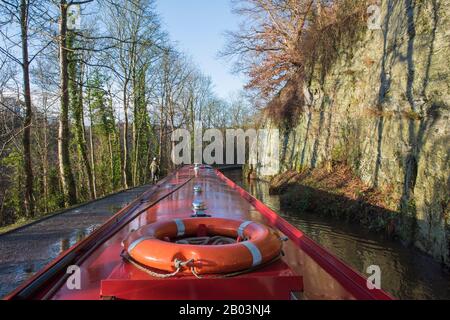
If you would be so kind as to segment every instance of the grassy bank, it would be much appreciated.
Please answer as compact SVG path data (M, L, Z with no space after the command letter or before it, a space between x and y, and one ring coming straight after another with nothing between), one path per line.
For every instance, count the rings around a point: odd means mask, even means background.
M390 236L396 236L398 214L394 205L398 199L393 199L389 190L379 190L365 185L352 171L349 167L343 164L337 164L332 168L323 168L309 169L302 172L289 171L272 178L270 191L273 195L279 193L282 209L307 212L330 216L351 222L357 222L368 228L379 232L384 231Z
M46 214L40 214L33 218L27 218L23 217L18 220L12 224L7 225L2 227L0 227L0 235L4 234L17 229L21 228L25 226L30 225L43 220L48 219L52 217L63 213L73 209L87 205L93 202L94 201L90 201L85 203L84 203L68 208L64 209L54 212Z
M21 219L17 221L13 224L8 225L3 227L0 227L0 235L16 229L22 227L26 225L37 221L43 217L37 217L39 218L29 219Z

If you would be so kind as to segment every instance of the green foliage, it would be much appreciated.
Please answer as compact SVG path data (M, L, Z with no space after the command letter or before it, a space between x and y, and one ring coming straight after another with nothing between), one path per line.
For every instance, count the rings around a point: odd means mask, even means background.
M53 166L49 171L49 175L48 179L49 185L49 196L47 201L48 211L48 212L52 212L57 210L63 207L64 205L64 198L59 186L59 175L57 169Z
M119 134L116 123L112 101L105 90L103 89L107 80L97 69L92 75L88 82L88 90L87 94L88 98L89 112L91 122L90 125L95 137L95 142L96 149L94 154L96 166L97 184L102 194L107 194L120 189L121 179L120 147Z
M347 148L342 145L343 144L338 144L332 149L331 154L332 160L335 162L346 162L347 152Z
M360 145L358 137L358 128L351 123L351 121L345 121L346 125L341 128L341 134L342 140L337 142L334 146L331 151L331 160L335 163L344 163L350 165L355 169L359 168L361 156L361 152Z
M1 160L0 165L6 167L11 174L9 175L13 178L10 181L11 184L9 189L8 196L5 200L4 209L6 211L10 211L9 219L15 220L20 217L24 214L23 197L23 155L18 150L14 150Z

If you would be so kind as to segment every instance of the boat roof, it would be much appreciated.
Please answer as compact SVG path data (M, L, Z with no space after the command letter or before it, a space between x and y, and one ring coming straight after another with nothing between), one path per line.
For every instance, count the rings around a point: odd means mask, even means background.
M389 295L378 289L369 289L365 278L313 241L243 189L227 178L219 171L207 166L200 166L199 170L193 166L184 166L151 188L135 201L119 212L90 236L65 252L49 265L12 293L6 299L96 300L101 299L248 299L290 299L294 298L313 299L392 299ZM232 278L207 277L200 280L192 276L182 276L169 279L155 279L145 272L130 264L121 257L123 249L122 242L131 232L156 221L189 218L192 214L192 204L198 195L194 191L194 186L202 186L202 200L206 203L207 213L215 217L242 220L249 220L270 226L288 238L283 247L284 257L277 261L258 270ZM66 284L71 275L66 270L71 266L76 266L79 271L81 288L75 290Z

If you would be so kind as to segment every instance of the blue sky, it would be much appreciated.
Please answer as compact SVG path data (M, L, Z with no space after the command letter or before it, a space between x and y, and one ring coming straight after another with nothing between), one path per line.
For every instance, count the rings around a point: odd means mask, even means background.
M237 76L231 73L231 68L230 63L217 57L218 51L223 48L225 41L223 34L225 30L236 30L239 22L239 18L232 14L230 0L156 0L157 8L163 21L163 25L170 35L171 39L177 44L177 47L190 56L199 67L204 74L211 76L215 87L215 91L220 97L225 98L229 97L229 94L238 91L243 87L245 80L243 76Z

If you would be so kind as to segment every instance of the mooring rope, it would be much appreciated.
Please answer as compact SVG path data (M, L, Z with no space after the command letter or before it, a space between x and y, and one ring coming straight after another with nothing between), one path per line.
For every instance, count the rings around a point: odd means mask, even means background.
M206 277L199 275L196 271L194 266L191 266L190 270L193 275L198 279L206 279L204 278L213 279L219 279L235 277L241 275L253 272L254 271L261 269L269 265L274 263L282 258L283 254L283 253L273 259L263 264L258 265L244 270L226 274Z
M235 244L237 241L234 239L227 237L219 236L215 236L213 237L196 237L188 238L176 241L175 243L180 244L201 245L210 245L214 246L218 245Z

